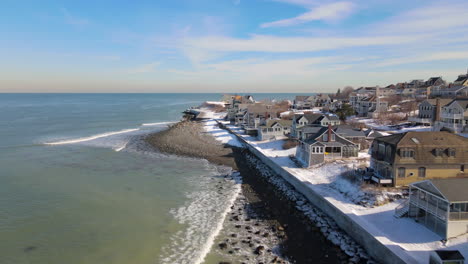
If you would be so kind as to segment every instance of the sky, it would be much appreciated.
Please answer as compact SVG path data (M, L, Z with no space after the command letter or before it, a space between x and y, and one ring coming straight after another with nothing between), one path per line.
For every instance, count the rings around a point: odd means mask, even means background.
M101 0L97 1L1 0L0 5L0 92L241 92L333 92L348 85L355 87L380 85L384 86L394 83L439 76L450 82L468 70L468 6L465 0L368 0L337 1L333 0L165 0L139 1Z

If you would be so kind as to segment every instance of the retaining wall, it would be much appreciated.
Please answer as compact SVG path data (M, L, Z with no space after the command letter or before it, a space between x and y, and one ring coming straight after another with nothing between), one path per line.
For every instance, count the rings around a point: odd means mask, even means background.
M351 218L351 216L342 211L322 196L309 187L310 183L302 182L290 173L247 142L246 140L229 129L225 128L245 144L250 151L269 167L294 187L299 192L303 195L316 207L322 211L334 220L340 228L346 232L350 236L358 243L365 248L368 254L381 263L392 264L415 263L417 262L412 257L401 251L404 251L396 245L390 245L401 252L404 257L399 256L388 247L383 244L378 240L363 227Z

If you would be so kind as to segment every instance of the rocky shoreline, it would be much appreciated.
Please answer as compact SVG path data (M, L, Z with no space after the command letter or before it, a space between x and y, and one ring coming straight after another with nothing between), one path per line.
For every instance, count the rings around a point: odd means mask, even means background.
M158 151L176 155L203 158L215 164L229 166L234 169L238 169L242 177L242 193L235 201L228 216L225 220L223 231L219 234L214 250L223 260L217 263L368 263L368 258L366 253L346 235L341 235L331 221L312 208L291 189L285 190L286 183L281 181L280 177L271 172L247 150L227 147L221 144L203 130L203 126L200 122L192 121L183 121L166 130L147 136L144 140ZM302 210L306 207L311 210Z

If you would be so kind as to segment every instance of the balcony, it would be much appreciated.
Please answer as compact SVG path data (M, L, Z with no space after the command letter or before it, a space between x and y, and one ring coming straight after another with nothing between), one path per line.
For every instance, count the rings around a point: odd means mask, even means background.
M408 121L411 122L419 123L424 124L432 124L432 119L428 118L421 118L417 116L410 116L409 118L408 116Z
M458 114L442 112L441 114L441 118L444 119L444 118L449 119L455 119L462 120L464 119L464 115L462 114Z

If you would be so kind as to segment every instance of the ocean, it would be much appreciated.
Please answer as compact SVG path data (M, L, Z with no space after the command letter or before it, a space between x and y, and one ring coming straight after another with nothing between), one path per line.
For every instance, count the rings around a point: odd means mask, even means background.
M167 128L168 124L180 120L182 111L189 107L199 105L205 101L218 101L222 94L0 94L0 264L49 264L60 263L75 264L102 263L125 264L174 263L210 263L210 259L204 261L221 226L227 210L240 190L240 185L230 180L223 180L223 176L231 173L230 168L215 166L204 160L177 157L143 150L134 144L135 138ZM256 99L293 99L293 94L253 94ZM219 184L223 185L224 193L216 191Z

